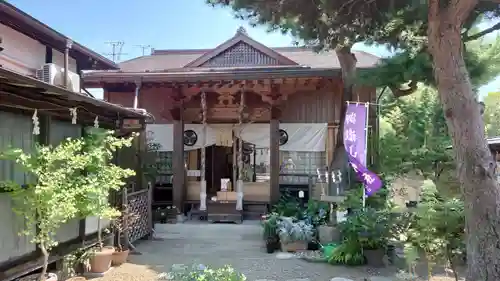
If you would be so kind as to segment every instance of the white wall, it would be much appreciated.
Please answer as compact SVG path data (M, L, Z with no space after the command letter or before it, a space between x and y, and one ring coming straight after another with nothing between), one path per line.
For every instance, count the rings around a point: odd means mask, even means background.
M40 69L45 62L46 46L38 41L27 36L7 26L0 24L0 35L2 38L2 42L1 46L5 49L0 54L0 65L6 68L20 73L26 75L34 76L37 69ZM53 48L52 57L52 62L62 67L64 66L64 54L54 49ZM69 59L69 70L76 73L77 69L77 61L71 57Z
M40 68L45 62L46 47L39 42L0 23L0 34L2 38L2 46L4 49L0 54L0 64L5 68L27 75L34 75L36 70Z
M64 67L64 54L58 51L53 49L52 62L56 64L61 67ZM70 57L69 60L69 70L76 73L77 71L76 59Z
M36 250L36 246L30 242L30 238L23 235L19 235L19 232L23 230L26 223L24 219L16 215L12 210L12 201L9 195L3 192L0 196L0 221L3 226L0 232L0 263L13 259L32 252L32 251Z

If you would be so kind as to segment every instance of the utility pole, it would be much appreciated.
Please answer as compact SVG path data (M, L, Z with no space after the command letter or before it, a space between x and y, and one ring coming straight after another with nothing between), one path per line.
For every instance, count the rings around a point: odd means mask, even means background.
M152 46L150 45L136 45L136 47L138 47L142 49L142 56L146 55L145 54L145 51L148 49L152 49Z
M120 60L120 56L123 55L127 55L124 53L122 53L122 50L124 43L123 41L112 41L108 42L105 42L106 44L111 45L112 49L112 51L111 53L107 53L104 55L111 57L112 61L114 61L115 62Z

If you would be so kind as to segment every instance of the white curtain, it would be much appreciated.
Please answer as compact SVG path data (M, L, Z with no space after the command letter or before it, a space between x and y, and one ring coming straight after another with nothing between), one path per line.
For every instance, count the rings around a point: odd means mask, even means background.
M270 148L270 124L244 124L241 131L236 125L230 124L208 124L206 132L206 139L205 146L217 145L226 146L232 146L232 130L234 130L236 136L241 136L242 140L253 144L260 148ZM284 145L280 146L280 151L322 152L326 150L325 144L326 140L327 127L327 123L282 123L279 128L283 130L288 134L288 140ZM173 124L148 124L146 129L148 141L157 143L161 146L160 151L173 151ZM184 146L184 150L187 151L201 148L203 145L203 124L185 124L185 130L193 130L197 136L197 142L192 146Z
M289 151L318 152L325 151L326 149L325 145L326 139L327 127L327 123L282 123L279 128L286 132L288 136L288 141L279 147L281 151ZM241 137L244 141L257 145L257 147L266 148L270 147L270 124L248 124L243 126L241 132L236 127L235 131L236 135Z
M161 146L159 151L173 151L173 124L148 124L146 128L148 142L158 143ZM222 146L232 146L232 124L208 124L206 130L205 148L214 144ZM185 151L195 150L203 147L203 124L185 124L184 131L191 130L196 133L197 139L193 146L184 146Z

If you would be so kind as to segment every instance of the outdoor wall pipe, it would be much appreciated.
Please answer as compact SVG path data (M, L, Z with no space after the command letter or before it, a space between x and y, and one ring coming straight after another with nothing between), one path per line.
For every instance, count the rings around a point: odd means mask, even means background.
M73 43L71 40L67 39L66 41L66 45L64 55L64 75L63 86L67 89L68 89L69 81L69 51L71 48Z
M375 159L375 163L376 171L378 171L380 162L379 158L380 152L380 119L381 109L380 100L388 88L388 86L385 86L382 91L378 96L376 100L376 110L377 108L376 125L375 131L376 137L374 138L376 141L376 145L375 154L376 152Z
M139 108L138 107L138 103L139 93L141 86L141 81L137 81L135 82L136 86L134 98L133 107L135 109Z

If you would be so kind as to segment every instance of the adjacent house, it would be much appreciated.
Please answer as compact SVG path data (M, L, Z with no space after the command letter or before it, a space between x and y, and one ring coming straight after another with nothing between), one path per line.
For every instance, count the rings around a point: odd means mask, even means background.
M61 34L8 3L0 0L0 151L9 147L17 147L29 151L36 142L47 145L56 145L66 138L82 136L85 127L92 126L115 129L122 132L125 125L144 122L146 116L141 112L96 99L87 93L81 83L80 73L82 69L118 69L115 63ZM41 264L41 253L37 246L31 243L29 238L17 235L24 224L23 219L15 215L11 210L12 203L8 194L0 192L0 223L4 226L0 232L0 280L6 281L15 279L40 268ZM86 219L70 221L55 233L60 243L51 256L49 261L54 262L60 259L71 250L86 245L91 245L95 239L97 227L97 218L91 217ZM0 181L13 180L21 184L29 183L32 178L12 163L0 160ZM141 214L146 222L142 228L138 227L135 236L147 235L151 230L148 217L147 206ZM39 129L39 134L34 134L35 125ZM148 196L146 192L140 194L141 198ZM40 123L36 125L33 119L38 119ZM142 202L148 206L147 200Z

